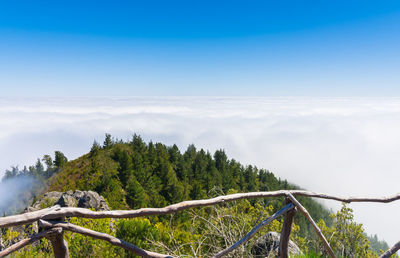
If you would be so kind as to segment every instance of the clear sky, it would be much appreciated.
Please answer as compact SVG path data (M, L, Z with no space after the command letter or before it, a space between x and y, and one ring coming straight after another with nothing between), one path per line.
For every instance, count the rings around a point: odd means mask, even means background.
M1 96L134 96L163 95L302 96L400 96L400 18L400 1L173 1L59 1L11 1L5 0L0 2L0 80Z

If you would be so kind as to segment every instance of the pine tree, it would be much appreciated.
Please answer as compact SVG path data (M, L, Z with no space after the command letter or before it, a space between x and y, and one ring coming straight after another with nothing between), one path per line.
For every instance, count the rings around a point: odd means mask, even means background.
M106 149L110 148L114 143L112 139L110 134L106 133L105 135L105 139L103 143L103 148Z
M131 175L128 180L126 188L127 195L126 196L127 204L133 209L145 207L149 204L149 198L143 188L137 180L134 175Z
M54 167L55 166L59 168L64 166L64 165L68 160L64 154L60 151L55 151Z

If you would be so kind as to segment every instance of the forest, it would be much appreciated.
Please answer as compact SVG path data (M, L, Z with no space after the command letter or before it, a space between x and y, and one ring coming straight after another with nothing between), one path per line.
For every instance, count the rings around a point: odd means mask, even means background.
M26 206L34 202L47 191L90 190L95 191L104 197L112 209L136 209L144 207L161 207L186 200L204 199L221 195L242 192L269 191L284 189L301 189L295 185L275 176L271 171L250 165L244 165L233 159L229 159L224 150L220 149L212 153L202 149L198 149L192 144L182 153L176 145L168 146L161 143L146 142L138 135L134 134L131 140L126 142L114 138L107 133L103 143L94 142L89 152L77 159L69 161L62 152L56 151L53 158L49 155L45 155L32 166L24 167L21 171L17 166L7 170L2 180L4 182L18 178L33 178L33 186L17 196ZM266 198L264 199L238 201L213 207L199 208L169 216L156 216L140 219L103 220L97 221L73 218L74 223L96 230L109 233L141 247L178 256L185 255L197 257L207 257L237 240L251 229L261 217L266 217L279 210L284 202L284 198ZM380 252L388 248L387 244L376 236L368 237L361 225L354 221L351 208L343 204L341 211L334 213L326 208L321 203L306 197L298 197L299 201L305 206L330 241L338 257L360 256L365 257L377 257ZM105 243L80 236L74 236L67 233L66 238L69 243L72 255L77 257L86 256L112 257L116 256L129 256L129 254ZM303 216L295 216L292 238L306 257L317 257L325 255L323 246L316 237L309 224ZM46 256L50 245L45 240L33 248L25 248L15 256L37 255ZM281 232L282 221L278 220L261 231L260 236L269 231ZM251 245L255 243L250 242L236 255L252 257ZM12 228L2 232L3 243L11 243L13 236ZM8 206L8 210L3 210L4 214L18 212L21 206Z

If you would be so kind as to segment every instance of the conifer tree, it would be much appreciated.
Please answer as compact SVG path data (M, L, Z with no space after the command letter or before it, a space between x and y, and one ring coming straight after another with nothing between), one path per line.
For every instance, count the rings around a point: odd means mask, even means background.
M55 166L59 168L64 166L64 165L68 160L64 154L60 151L55 151L54 167Z

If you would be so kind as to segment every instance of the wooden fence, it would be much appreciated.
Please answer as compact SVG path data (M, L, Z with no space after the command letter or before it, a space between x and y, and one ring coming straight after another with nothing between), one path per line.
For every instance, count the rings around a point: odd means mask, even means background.
M76 217L96 219L105 218L131 218L155 215L162 215L175 213L184 210L197 207L216 205L237 200L272 197L285 197L285 206L274 214L254 227L250 232L237 242L216 254L214 257L222 257L245 243L259 231L263 227L280 216L284 216L284 220L280 238L279 257L288 257L288 245L292 227L293 219L297 211L303 214L311 224L316 233L323 243L330 257L335 257L331 247L319 228L308 212L294 196L302 196L334 200L347 203L356 202L370 202L389 203L400 199L400 193L389 197L376 198L360 197L341 197L318 193L300 190L281 190L279 191L240 193L216 197L210 199L186 201L160 208L144 208L132 210L94 211L87 209L55 206L37 211L11 216L0 218L0 228L22 225L37 222L42 231L18 242L0 251L0 257L6 256L14 252L43 238L47 238L51 241L55 258L61 258L69 257L68 246L62 235L65 230L81 234L106 241L113 245L123 248L137 255L144 257L171 257L171 256L157 253L142 249L130 243L107 234L95 231L62 221L66 217ZM400 248L400 241L380 256L381 257L389 257L397 252Z

